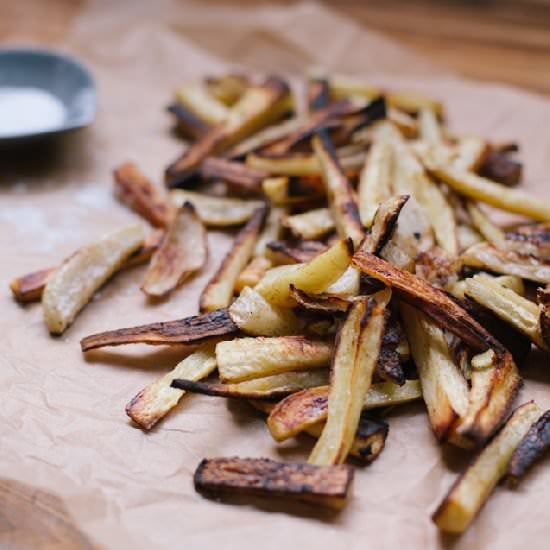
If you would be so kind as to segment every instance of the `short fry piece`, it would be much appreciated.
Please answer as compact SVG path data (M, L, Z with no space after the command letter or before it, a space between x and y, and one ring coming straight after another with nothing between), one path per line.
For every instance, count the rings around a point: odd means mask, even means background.
M283 226L290 230L292 234L301 239L307 240L318 239L333 231L335 226L333 218L328 208L311 209L304 213L287 216L283 222Z
M114 170L114 187L115 193L120 200L154 226L157 227L164 227L169 224L173 218L174 214L173 208L159 190L141 171L136 164L130 162L126 162Z
M520 479L533 464L537 460L544 454L550 445L550 411L546 411L537 421L532 424L529 430L515 450L508 466L507 473L507 478L510 483L514 485L518 483Z
M72 322L80 310L87 304L94 294L114 273L120 269L129 256L139 248L143 242L144 232L142 225L136 223L113 232L94 243L82 248L65 262L52 276L46 284L42 300L44 316L48 329L52 334L61 334Z
M332 351L332 344L323 341L309 339L303 336L284 336L280 337L270 337L242 338L218 343L216 347L216 354L221 382L237 382L292 371L308 370L327 366L330 362Z
M240 331L230 317L227 309L221 309L206 314L188 317L180 320L165 322L160 322L133 327L113 330L88 336L81 340L81 348L83 352L107 346L114 346L135 343L144 343L152 345L197 344L222 337L228 337Z
M540 408L532 401L517 408L502 429L456 481L433 516L433 520L441 531L458 534L464 532L471 523L500 479L505 475L508 464L513 453L527 433L530 427L539 417L541 413Z
M170 385L174 379L183 378L196 381L205 378L215 370L216 363L213 345L209 344L204 346L185 358L171 371L155 382L147 386L136 395L126 406L126 413L137 424L145 430L149 430L175 407L185 392L180 389L176 389Z
M391 295L391 291L385 290L378 295L378 301L374 298L365 298L353 304L343 325L338 334L332 367L328 403L328 416L326 425L308 459L308 463L320 465L340 464L345 460L352 445L365 397L372 381L372 376L378 360L385 322L384 312Z
M150 265L145 275L141 289L150 297L159 297L164 296L173 290L189 276L203 267L207 258L207 237L205 228L191 203L185 203L169 226L151 260Z
M345 505L354 471L351 466L344 465L325 467L320 467L302 463L282 463L267 459L239 458L226 458L203 459L195 472L194 479L196 491L210 497L217 497L230 494L284 498L308 502L317 506L339 509Z
M32 272L14 279L10 283L10 288L15 299L19 302L24 303L37 301L41 299L45 285L57 270L57 267L52 267Z
M264 202L260 200L246 200L224 197L216 197L186 190L175 189L169 192L170 201L177 207L181 207L186 202L192 203L203 223L210 227L223 227L236 225L240 225L248 221L256 210L264 206Z
M236 237L233 246L222 262L220 266L201 294L200 301L200 312L207 312L226 307L231 303L236 280L249 261L251 257L267 213L266 207L257 210L249 221Z

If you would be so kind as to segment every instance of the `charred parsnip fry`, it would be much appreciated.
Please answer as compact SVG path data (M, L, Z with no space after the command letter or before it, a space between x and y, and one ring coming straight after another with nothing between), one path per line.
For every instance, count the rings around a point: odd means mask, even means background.
M293 394L279 402L272 410L267 421L271 434L276 441L282 441L294 436L315 424L326 420L328 412L328 398L329 390L328 385L304 390ZM371 385L365 398L363 406L363 410L403 404L420 399L422 394L419 380L407 380L404 385L400 386L391 382L376 383Z
M502 248L506 250L514 251L523 256L531 255L544 262L548 263L550 260L550 224L546 223L538 223L519 227L507 232L505 236L505 240Z
M312 313L325 314L331 316L339 314L343 314L347 312L353 300L349 298L344 298L326 293L316 294L309 294L298 289L291 285L290 289L290 293L292 297L301 308Z
M159 297L164 296L173 290L192 274L202 268L207 258L207 238L206 231L194 208L191 203L185 203L169 226L152 258L142 284L142 289L149 297Z
M328 412L327 423L308 460L310 464L323 465L340 464L345 460L352 445L365 397L370 386L379 355L385 322L384 310L392 294L388 289L371 298L365 298L354 303L350 309L347 318L337 336L331 374L331 378L328 401Z
M242 272L239 275L235 283L235 292L238 293L242 292L245 287L255 287L264 276L267 271L274 266L271 261L264 257L257 257L252 259Z
M167 111L175 116L176 122L176 129L184 138L188 139L197 140L202 139L211 126L198 117L189 110L178 103L174 103L167 107Z
M328 208L320 208L307 211L307 212L286 217L283 222L283 226L290 230L298 238L307 240L314 239L318 239L324 236L334 230L335 226L333 218Z
M539 324L542 338L547 347L550 348L550 291L548 288L544 289L539 288L537 291L537 301L539 309Z
M200 118L209 124L214 125L226 120L229 114L229 109L222 103L211 95L206 87L202 83L196 82L189 82L177 89L175 95L178 102Z
M488 277L475 276L465 280L465 294L482 306L496 314L499 318L508 323L525 335L540 348L547 349L541 334L541 328L539 322L539 309L537 305L517 294L513 291L502 286Z
M121 268L130 255L142 245L144 238L144 229L139 223L122 228L107 235L98 241L82 248L61 265L49 279L44 289L42 300L44 316L48 330L53 334L61 334L72 322L81 309L87 304L97 290L117 271Z
M429 171L437 178L446 183L449 187L473 200L483 202L506 211L527 216L536 220L550 221L550 204L546 201L522 191L509 189L491 180L440 162L433 149L422 155L422 161Z
M205 378L215 370L216 364L213 344L204 346L185 358L171 371L155 382L148 385L131 400L126 407L126 414L141 427L146 430L151 429L157 422L168 414L178 403L185 392L171 386L173 379L182 378L195 381Z
M289 309L276 306L267 301L264 297L255 290L249 287L245 287L238 298L233 302L229 308L229 314L231 318L240 329L246 334L256 336L279 336L299 334L303 328L303 324L297 316Z
M433 516L433 520L441 531L457 534L464 532L471 523L500 479L505 475L507 466L514 451L528 431L533 422L537 420L541 413L540 408L532 401L517 408L502 429L469 466L465 472L457 479Z
M351 238L356 246L363 238L365 233L360 219L352 188L341 167L329 137L325 132L319 132L312 140L312 146L322 167L324 181L325 181L331 214L338 232L342 238Z
M245 458L226 458L204 459L195 470L194 481L196 491L206 496L216 498L227 494L248 495L256 497L281 498L303 501L318 506L339 509L345 506L354 473L353 467L345 465L322 467L301 463L282 463L267 459Z
M537 460L544 454L550 445L550 411L546 411L537 421L532 424L529 430L515 450L509 463L507 471L507 479L510 484L515 485L519 482L519 480L532 465Z
M206 314L189 317L175 321L161 322L127 328L118 329L88 336L81 340L81 348L83 352L102 347L136 343L144 343L152 345L179 345L184 344L193 345L223 337L229 337L238 333L239 329L230 317L227 309L221 309Z
M170 223L174 216L174 209L167 200L145 175L141 172L137 165L131 162L126 162L114 170L114 187L115 193L120 200L154 226L159 227L165 227Z
M287 109L288 105L289 91L287 84L283 81L275 78L268 78L263 84L249 87L240 99L230 110L226 119L211 128L207 134L189 148L173 163L166 169L166 182L169 187L173 187L184 184L190 177L194 175L200 164L206 157L221 153L229 147L243 138L280 117Z
M507 186L515 186L520 182L522 175L523 168L522 164L509 157L508 151L502 150L490 150L479 169L480 175Z
M327 366L330 362L332 351L332 345L324 341L309 339L303 336L284 336L280 337L272 337L242 338L218 343L216 347L216 354L220 379L224 382L237 382L292 371L308 370Z
M369 227L372 225L375 214L381 202L389 198L392 193L393 161L393 150L389 142L380 139L375 141L371 147L360 175L358 203L361 222L364 226Z
M512 251L502 251L489 243L485 242L476 245L463 252L460 258L463 264L469 266L507 275L514 275L529 280L545 284L550 284L550 265L546 264L535 258L527 256L521 256Z
M241 193L247 194L257 194L261 192L262 188L262 183L268 174L263 171L248 167L242 163L214 157L208 157L201 163L201 176L206 179L222 180Z
M296 242L292 241L279 240L268 243L265 252L267 258L275 265L280 265L300 263L310 261L320 254L326 251L328 247L320 241L300 241Z
M313 387L327 385L329 373L327 368L308 371L298 372L288 372L245 381L232 384L217 384L201 382L185 379L177 379L172 381L172 386L192 392L212 396L228 398L249 399L268 401L278 400L294 392Z
M454 362L446 340L443 331L419 311L415 310L409 306L401 304L401 312L412 353L417 369L422 387L422 394L427 408L431 426L438 440L444 440L453 424L460 417L465 414L468 404L468 384Z
M281 266L268 271L264 277L255 288L265 299L274 304L292 306L292 301L290 297L290 284L306 292L315 293L324 292L333 283L338 280L347 269L353 251L350 241L343 240L338 242L326 251L307 263L288 266Z
M257 210L247 224L238 234L231 249L222 262L219 268L202 292L200 299L200 312L207 312L229 306L233 297L233 292L237 278L247 264L251 257L267 213L266 207Z
M505 240L505 236L503 232L500 228L493 224L489 218L475 203L468 201L466 208L471 220L472 224L485 239L500 248L504 247Z
M186 202L192 203L203 223L210 227L223 227L243 224L250 219L256 210L264 206L264 202L260 200L246 200L224 197L217 197L190 191L177 189L170 191L169 197L173 205L180 208Z
M44 288L49 280L57 270L57 267L52 267L32 272L16 278L10 282L10 288L15 299L19 302L24 303L38 301L41 299Z

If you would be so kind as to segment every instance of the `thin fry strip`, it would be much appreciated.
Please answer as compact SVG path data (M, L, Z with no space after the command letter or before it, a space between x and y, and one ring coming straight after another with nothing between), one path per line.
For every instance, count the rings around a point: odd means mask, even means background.
M336 340L329 393L327 422L323 431L308 459L309 463L319 465L341 464L346 458L352 445L365 397L372 381L372 376L378 360L385 321L384 310L391 296L391 292L385 290L375 298L366 298L353 304Z
M267 208L262 208L257 210L247 224L236 237L233 246L223 260L220 266L201 294L199 303L201 312L208 312L229 306L233 297L233 292L237 278L252 256L259 235L267 213Z
M191 203L185 203L169 226L152 258L142 284L142 289L149 297L158 297L165 296L183 282L189 276L203 267L207 258L207 238L206 231L194 208Z
M328 413L328 404L329 386L322 386L304 390L293 394L280 401L272 410L267 421L271 434L276 441L282 441L294 436L303 431L308 427L322 421L326 420ZM400 386L392 382L375 383L370 386L364 401L363 410L403 404L420 399L422 394L419 380L408 380Z
M216 368L216 363L213 344L209 344L204 346L185 358L171 371L155 382L148 385L137 394L126 406L126 414L137 424L145 430L149 430L160 420L168 414L178 403L185 392L180 389L175 389L171 384L174 379L183 378L196 381L209 376Z
M492 222L489 218L475 203L468 201L466 207L471 220L472 224L486 240L491 242L501 249L504 246L505 240L504 232Z
M457 534L464 532L468 527L500 479L505 475L507 466L514 451L528 431L533 422L537 420L541 413L540 408L532 401L517 408L503 428L497 435L457 479L434 514L432 518L440 530Z
M107 346L115 346L134 343L143 343L154 345L198 344L206 341L237 334L239 330L229 315L227 309L221 309L206 314L188 317L183 319L167 322L160 322L139 326L108 331L88 336L81 340L81 348L83 352Z
M201 163L201 176L206 179L219 179L229 184L242 192L256 194L260 193L262 189L262 182L268 175L266 172L249 167L242 163L214 157L209 157Z

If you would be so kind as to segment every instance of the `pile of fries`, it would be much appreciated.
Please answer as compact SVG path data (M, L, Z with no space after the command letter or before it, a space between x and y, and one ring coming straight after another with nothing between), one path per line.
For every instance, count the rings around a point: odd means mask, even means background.
M207 229L243 226L198 300L198 316L94 334L81 340L82 351L124 344L185 345L187 356L169 373L145 387L127 404L126 413L146 431L167 415L187 392L245 400L267 415L267 427L277 443L306 432L315 440L307 463L282 463L260 458L211 458L203 460L195 472L196 491L213 496L235 493L282 496L338 508L346 503L354 470L345 460L367 465L381 455L389 431L383 409L423 398L435 438L475 453L472 463L457 479L432 517L441 530L458 534L468 527L498 482L505 477L515 483L550 444L550 414L531 401L514 408L521 381L520 370L532 345L547 351L550 345L550 204L513 188L522 177L515 144L491 143L477 137L455 135L445 126L442 103L417 94L389 92L340 76L313 75L292 88L280 77L259 78L231 74L181 86L171 107L178 133L189 142L182 154L165 169L166 194L130 162L114 170L115 192L122 202L151 224L148 234L142 224L125 227L77 251L58 266L15 279L10 285L17 301L42 301L46 324L52 335L64 332L99 287L119 269L148 262L141 289L150 298L168 297L204 266L208 254ZM481 203L531 219L505 230L493 223ZM219 380L204 381L216 372Z

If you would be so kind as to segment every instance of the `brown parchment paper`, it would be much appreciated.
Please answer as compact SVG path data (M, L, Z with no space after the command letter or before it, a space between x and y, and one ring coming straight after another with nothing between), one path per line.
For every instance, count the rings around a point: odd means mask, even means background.
M550 470L537 466L515 491L499 487L469 531L458 540L440 538L429 517L468 457L436 444L421 404L399 408L389 415L390 432L385 451L371 467L357 470L352 502L339 516L327 516L311 510L267 503L259 507L246 503L227 505L203 499L193 491L192 474L201 457L231 455L303 459L311 443L306 439L276 447L261 418L247 406L202 396L186 396L177 410L147 434L132 426L124 413L125 403L146 384L171 368L182 357L179 350L141 346L109 349L83 358L78 341L87 334L107 329L181 317L196 312L199 293L230 242L224 234L210 234L211 253L207 269L166 302L149 306L139 289L143 267L121 273L101 291L62 338L51 338L45 329L40 305L17 306L6 289L12 276L59 262L77 247L136 217L111 198L111 169L124 160L135 159L149 175L160 181L163 168L181 150L181 144L169 134L169 119L162 111L179 82L240 64L253 69L297 73L313 64L344 72L361 74L380 84L426 91L446 101L451 128L458 132L478 134L497 140L517 139L526 163L525 186L548 200L547 182L550 169L550 101L509 87L469 82L453 77L393 43L316 4L304 3L284 7L160 1L156 2L4 2L0 30L3 44L43 43L80 56L98 78L99 113L93 126L43 147L0 153L0 476L59 496L76 525L97 545L109 548L429 548L450 547L463 549L547 548ZM550 406L548 359L535 356L524 371L526 382L517 403L535 397L544 408ZM0 524L0 543L17 540L17 517L8 525Z

